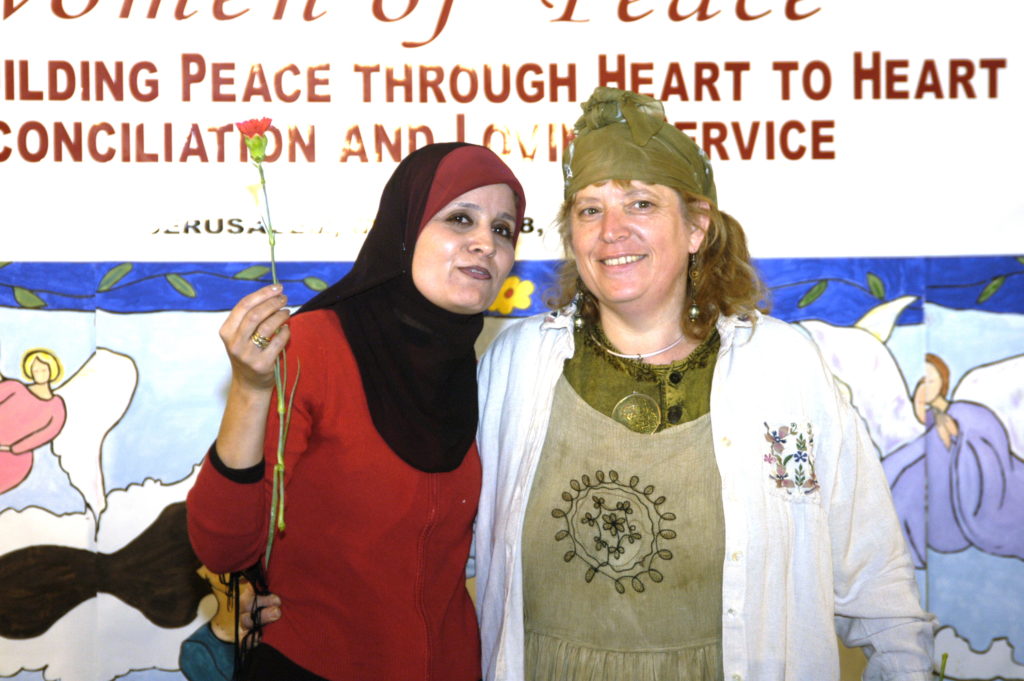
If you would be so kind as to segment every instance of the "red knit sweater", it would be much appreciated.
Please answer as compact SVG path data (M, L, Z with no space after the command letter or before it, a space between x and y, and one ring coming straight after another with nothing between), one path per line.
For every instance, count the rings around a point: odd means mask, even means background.
M275 539L268 577L270 589L282 599L282 619L265 627L263 641L312 673L337 681L474 681L480 678L479 640L475 613L465 586L465 572L480 484L480 463L474 444L459 468L449 473L425 473L412 468L393 453L374 428L365 399L360 374L335 313L323 310L295 316L289 323L293 334L287 351L288 376L294 377L298 361L302 367L286 449L286 531ZM277 420L274 408L269 417L265 444L266 469L262 482L246 484L229 480L206 460L188 499L189 533L197 555L215 573L242 570L262 559L267 533L272 466L276 460Z

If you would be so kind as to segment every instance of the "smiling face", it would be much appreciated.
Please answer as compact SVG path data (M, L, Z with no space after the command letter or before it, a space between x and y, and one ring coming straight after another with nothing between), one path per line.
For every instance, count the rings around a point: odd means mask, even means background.
M416 241L412 262L412 278L416 287L424 297L442 309L459 314L475 314L483 311L494 301L514 262L513 240L516 210L513 191L506 184L494 184L476 188L457 197L445 206L424 225Z
M602 311L610 310L623 315L666 313L680 316L685 302L688 254L696 253L706 233L706 216L695 226L687 222L679 194L669 187L633 181L624 186L610 181L587 186L576 194L571 213L571 246L582 281L600 304Z

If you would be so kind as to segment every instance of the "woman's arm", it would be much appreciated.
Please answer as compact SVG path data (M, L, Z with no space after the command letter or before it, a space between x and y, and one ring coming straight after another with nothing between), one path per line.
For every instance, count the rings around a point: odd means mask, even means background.
M232 375L225 408L217 438L217 451L221 460L228 468L237 469L251 468L263 460L264 435L274 384L274 362L289 340L290 331L286 324L289 314L284 306L287 301L280 285L272 285L244 297L233 309L220 329L220 335L232 365ZM269 345L261 349L252 339L255 333L270 339Z
M266 433L275 427L276 414L268 414L274 393L273 362L290 338L290 329L284 325L288 318L280 286L269 286L243 298L230 313L219 331L232 365L232 375L217 441L210 451L188 496L188 528L193 547L202 562L215 572L224 573L245 569L254 564L265 549L268 504L264 462ZM251 338L257 332L271 340L262 350ZM289 442L302 450L304 439L296 436ZM297 358L289 356L293 364Z
M935 618L921 608L913 567L893 504L889 487L875 450L860 418L846 399L833 388L838 418L836 425L841 437L829 518L833 558L837 633L848 647L862 647L869 661L863 679L877 680L926 681L932 678Z

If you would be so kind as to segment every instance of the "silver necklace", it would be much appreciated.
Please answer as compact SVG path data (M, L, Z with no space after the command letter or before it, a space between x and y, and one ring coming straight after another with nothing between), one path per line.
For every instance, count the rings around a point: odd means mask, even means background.
M591 339L604 351L614 356L627 359L635 359L640 360L655 356L671 350L682 342L685 337L685 332L676 340L667 346L658 350L647 353L627 354L620 353L612 350L601 343L591 333Z

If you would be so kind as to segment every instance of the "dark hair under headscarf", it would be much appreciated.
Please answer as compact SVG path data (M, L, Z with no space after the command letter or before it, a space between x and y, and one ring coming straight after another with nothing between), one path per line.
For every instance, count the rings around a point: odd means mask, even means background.
M413 285L411 267L416 240L423 226L451 200L478 187L506 183L516 197L515 239L519 233L525 209L525 196L518 180L498 156L484 147L459 143L433 144L413 152L399 164L382 193L378 213L350 273L304 305L298 313L327 308L336 311L358 365L373 424L390 448L409 465L426 472L447 472L459 467L475 436L478 410L474 343L482 327L482 314L462 315L446 311L427 300Z

